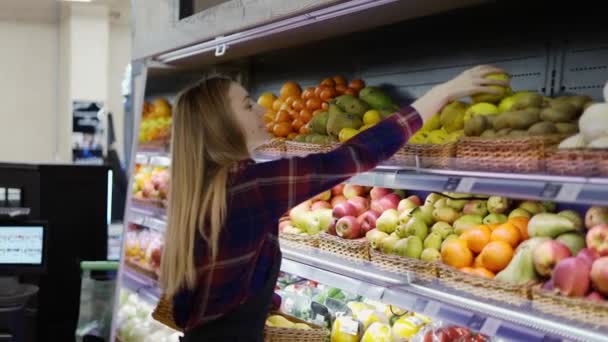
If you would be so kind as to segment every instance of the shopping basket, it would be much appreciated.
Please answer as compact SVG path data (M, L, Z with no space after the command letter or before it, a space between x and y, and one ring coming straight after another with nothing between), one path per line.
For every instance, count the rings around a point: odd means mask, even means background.
M113 309L116 272L118 269L119 263L115 261L81 261L82 279L80 301L79 318L76 331L76 342L86 342L90 337L95 336L97 340L101 339L105 341L110 340Z

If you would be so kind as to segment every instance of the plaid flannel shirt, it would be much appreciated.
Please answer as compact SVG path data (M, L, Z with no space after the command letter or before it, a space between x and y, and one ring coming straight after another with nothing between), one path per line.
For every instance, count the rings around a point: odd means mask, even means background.
M295 157L260 163L247 160L239 163L232 170L228 186L226 222L220 235L219 250L215 265L211 266L206 251L206 244L199 236L195 250L195 256L198 267L198 286L193 289L182 289L173 298L173 316L177 325L187 330L221 317L257 293L269 278L272 265L280 262L281 256L278 240L278 219L290 208L346 180L355 174L373 169L379 163L389 158L404 145L410 136L421 127L422 119L412 107L405 107L395 114L359 134L338 148L328 153L311 154L305 157Z

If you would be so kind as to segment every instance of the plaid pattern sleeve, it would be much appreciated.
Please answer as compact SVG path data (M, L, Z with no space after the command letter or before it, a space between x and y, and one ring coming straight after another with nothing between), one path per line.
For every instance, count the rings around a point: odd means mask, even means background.
M257 164L252 161L242 163L233 171L234 175L229 186L227 217L219 241L219 251L215 264L211 264L206 252L206 243L200 236L196 243L195 260L198 266L197 288L183 289L173 296L173 316L177 325L187 330L221 317L260 292L271 277L273 265L279 263L281 258L277 235L277 220L289 208L344 181L357 173L369 170L393 155L422 124L422 120L413 108L406 107L373 127L359 134L337 149L325 154L312 154L302 158L288 158Z
M276 217L283 214L286 210L346 180L357 173L368 171L397 152L422 125L422 120L418 113L411 107L405 107L395 114L382 121L373 127L360 133L341 146L328 153L311 154L305 157L286 158L259 164L250 169L246 177L257 182L263 196L266 207L272 209L272 215Z

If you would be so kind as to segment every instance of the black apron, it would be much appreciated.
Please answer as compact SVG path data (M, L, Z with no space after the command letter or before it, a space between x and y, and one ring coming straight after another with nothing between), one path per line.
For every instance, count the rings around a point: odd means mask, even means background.
M266 319L271 307L274 291L280 268L280 256L277 261L270 271L269 278L261 291L233 310L218 319L189 330L184 335L181 342L263 342L264 338L263 334Z

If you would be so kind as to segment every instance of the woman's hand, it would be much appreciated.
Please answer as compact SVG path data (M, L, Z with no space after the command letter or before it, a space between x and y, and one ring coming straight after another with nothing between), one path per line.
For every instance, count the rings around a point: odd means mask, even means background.
M437 86L433 88L411 105L418 111L424 121L429 119L438 112L449 102L471 95L481 93L500 94L502 90L491 87L491 85L508 86L508 81L488 79L484 78L485 75L496 73L505 73L505 71L497 67L486 65L482 65L467 70L451 80Z

